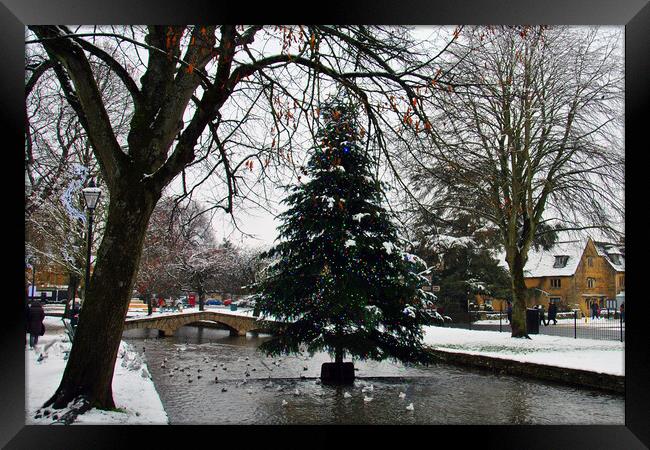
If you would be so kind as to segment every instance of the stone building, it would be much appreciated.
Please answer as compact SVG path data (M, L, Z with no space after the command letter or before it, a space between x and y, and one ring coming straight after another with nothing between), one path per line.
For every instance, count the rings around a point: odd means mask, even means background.
M624 247L617 244L595 241L589 238L585 241L576 241L559 243L548 251L530 251L524 273L526 286L531 290L527 306L542 304L546 310L551 302L557 303L560 310L580 309L583 315L588 315L591 304L595 302L601 308L618 308L625 288L625 268Z

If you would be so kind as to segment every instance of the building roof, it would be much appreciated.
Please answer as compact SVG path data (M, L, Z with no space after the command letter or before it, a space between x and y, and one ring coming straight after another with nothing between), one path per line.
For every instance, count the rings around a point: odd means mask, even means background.
M599 255L603 257L616 271L621 272L625 272L625 264L624 247L620 245L604 242L598 241L594 241L594 244Z
M549 250L539 250L531 249L528 254L528 260L524 270L524 277L529 278L552 276L572 276L575 272L578 266L585 247L585 243L578 241L572 241L558 243ZM556 256L567 256L566 264L562 267L557 267L556 262Z

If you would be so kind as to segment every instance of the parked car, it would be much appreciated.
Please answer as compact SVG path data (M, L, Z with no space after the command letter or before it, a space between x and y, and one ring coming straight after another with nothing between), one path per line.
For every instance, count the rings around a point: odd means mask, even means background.
M232 299L226 299L223 301L223 305L228 306L232 303Z
M221 305L224 303L220 300L212 298L208 299L207 299L205 303L206 305L213 306Z

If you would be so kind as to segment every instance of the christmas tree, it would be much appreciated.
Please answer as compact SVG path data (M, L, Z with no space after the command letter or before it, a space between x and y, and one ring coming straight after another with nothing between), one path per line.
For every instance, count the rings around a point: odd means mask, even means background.
M397 230L388 213L381 205L381 185L372 172L377 163L361 144L355 104L335 99L320 108L323 127L319 130L313 153L303 174L310 178L304 183L290 188L289 195L283 200L290 208L281 215L280 242L266 254L274 261L259 286L258 308L263 315L284 323L273 338L262 345L261 349L273 355L324 350L335 356L335 362L341 364L346 355L354 358L382 360L387 358L412 363L429 361L422 343L422 327L429 318L425 309L434 296L419 289L427 280L421 274L427 267L420 258L401 251Z

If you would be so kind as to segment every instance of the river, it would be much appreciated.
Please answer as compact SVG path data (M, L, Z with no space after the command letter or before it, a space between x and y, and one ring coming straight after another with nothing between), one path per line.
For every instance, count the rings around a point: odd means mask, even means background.
M248 334L244 337L233 337L225 330L187 326L178 330L174 337L158 338L155 330L133 330L125 332L123 339L134 346L144 357L171 424L502 424L506 425L529 424L624 424L624 396L604 392L444 365L425 367L407 367L399 363L366 361L355 361L356 380L353 386L334 387L321 385L318 380L321 363L331 361L326 353L310 356L267 357L256 348L269 336Z

